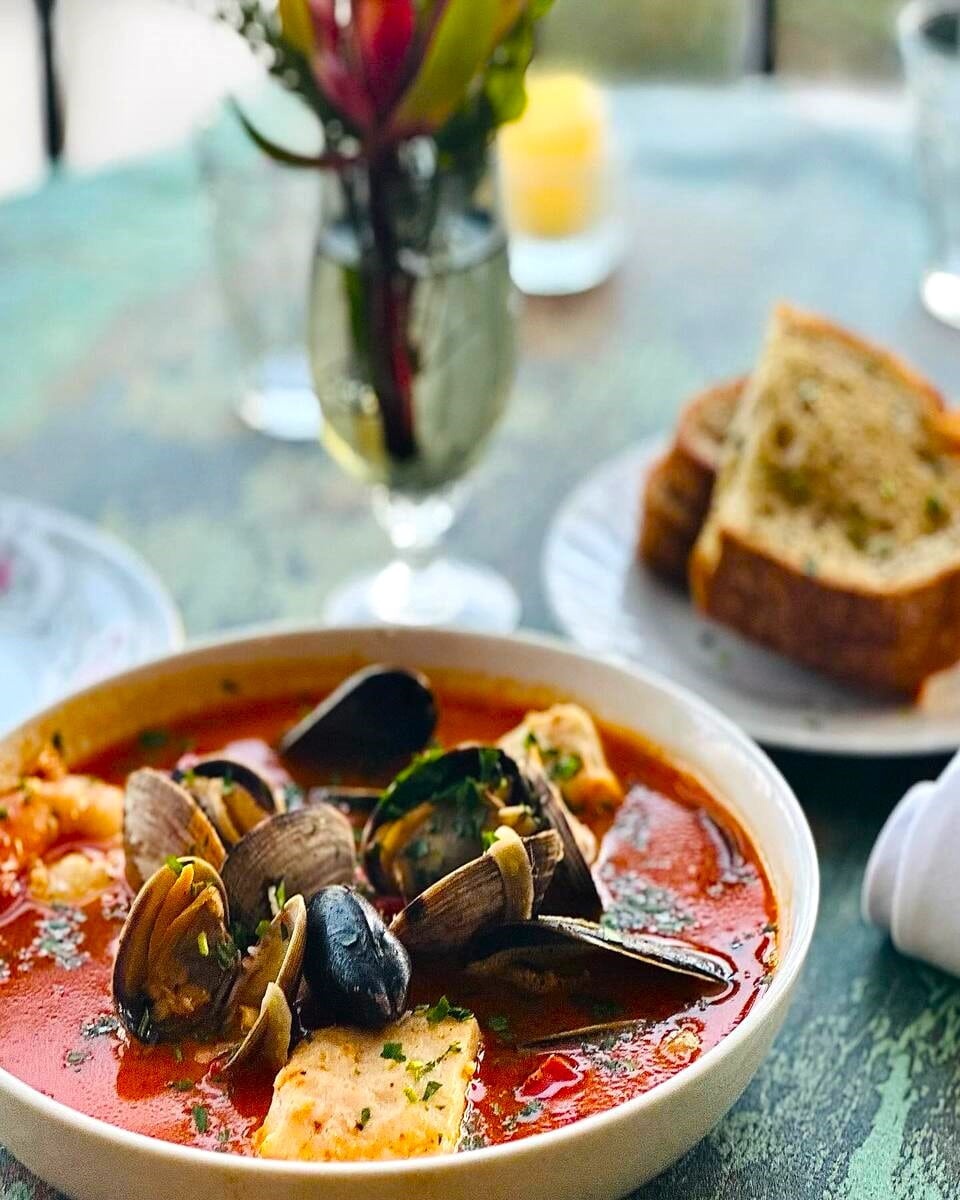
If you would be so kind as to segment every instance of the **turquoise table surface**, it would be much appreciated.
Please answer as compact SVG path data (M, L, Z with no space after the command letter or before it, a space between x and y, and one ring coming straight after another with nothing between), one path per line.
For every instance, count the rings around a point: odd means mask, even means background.
M756 352L768 307L780 296L824 311L903 351L951 393L960 396L960 337L933 323L918 305L916 285L924 254L923 224L912 178L905 115L896 97L785 90L747 83L725 91L641 87L616 94L615 115L626 159L630 258L616 279L587 297L528 303L522 326L523 356L510 412L476 476L471 503L450 539L452 549L488 560L520 588L527 626L553 629L539 583L541 543L552 514L575 481L602 459L667 422L693 388L747 368ZM383 558L385 548L360 491L314 447L273 444L241 428L230 407L241 381L213 270L207 213L193 155L185 150L95 177L57 179L39 193L0 204L0 490L58 505L94 520L132 543L167 580L192 635L270 618L316 619L326 591L348 570ZM960 982L899 957L857 914L860 877L872 838L903 787L938 768L929 761L875 763L780 755L814 827L823 869L822 916L800 993L776 1048L734 1110L702 1144L637 1196L658 1200L770 1197L776 1200L947 1200L960 1194ZM0 1158L0 1200L37 1200L50 1194L7 1156Z

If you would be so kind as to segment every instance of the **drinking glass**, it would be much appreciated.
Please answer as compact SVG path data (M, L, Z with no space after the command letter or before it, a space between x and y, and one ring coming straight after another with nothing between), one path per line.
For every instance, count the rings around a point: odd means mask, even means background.
M315 172L292 169L273 162L250 141L234 112L227 109L196 138L196 153L210 215L210 229L215 265L231 334L243 371L244 384L234 406L238 416L250 427L269 436L288 441L313 440L319 436L321 420L305 347L312 246L320 201L320 183ZM268 82L242 100L244 109L257 123L288 145L317 136L303 107Z
M914 111L917 159L928 213L931 241L930 256L921 280L921 296L927 311L945 323L960 329L960 3L947 0L915 0L903 9L898 21L899 40Z
M476 162L457 170L440 170L427 140L403 147L386 167L352 167L327 177L314 268L309 343L315 386L323 414L323 442L339 466L372 488L373 513L394 547L395 559L385 568L350 580L330 598L325 616L335 624L367 620L414 625L454 624L475 629L506 630L516 626L520 606L511 585L487 567L439 556L438 549L464 497L463 478L478 459L505 406L512 381L515 361L515 311L504 235L490 173Z

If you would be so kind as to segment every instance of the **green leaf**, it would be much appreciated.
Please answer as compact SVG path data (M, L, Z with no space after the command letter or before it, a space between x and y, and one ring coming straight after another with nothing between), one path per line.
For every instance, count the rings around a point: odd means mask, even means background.
M201 1104L196 1104L192 1106L192 1118L197 1132L201 1134L206 1133L209 1121L207 1108Z
M424 60L394 115L392 125L396 134L439 129L464 100L471 84L487 61L495 44L498 25L504 5L502 0L438 0L443 9L433 31Z
M313 53L315 46L314 30L308 5L306 0L279 0L278 6L281 34L285 42L300 54L308 57Z
M388 1042L383 1045L380 1057L384 1059L400 1062L406 1061L406 1056L403 1052L402 1043L398 1042Z

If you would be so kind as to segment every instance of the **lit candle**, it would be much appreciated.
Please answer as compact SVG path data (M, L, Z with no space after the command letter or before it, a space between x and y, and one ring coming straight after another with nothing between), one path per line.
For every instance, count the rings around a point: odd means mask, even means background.
M528 105L521 119L502 128L500 140L505 207L512 232L539 238L567 238L585 231L603 216L606 201L608 144L606 106L601 91L585 78L571 73L530 74L527 81Z

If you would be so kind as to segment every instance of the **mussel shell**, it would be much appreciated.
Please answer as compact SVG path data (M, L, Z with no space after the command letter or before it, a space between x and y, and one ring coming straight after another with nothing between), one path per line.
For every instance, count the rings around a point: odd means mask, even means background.
M427 889L407 905L393 920L390 929L414 957L438 957L464 948L484 930L502 924L504 920L505 890L499 867L490 854L485 854L462 866ZM559 837L555 831L550 830L522 839L533 873L534 913L542 902L563 852Z
M437 717L436 702L428 680L420 673L392 666L374 665L352 674L283 737L280 744L282 754L323 764L331 759L357 759L374 764L394 761L417 752L427 745L435 729Z
M703 982L726 986L735 978L735 971L731 962L718 954L701 949L681 940L652 934L628 932L574 917L541 915L535 921L501 926L481 934L468 947L467 955L472 963L500 955L514 954L518 957L541 957L546 962L552 952L560 952L570 947L610 953L653 967L693 977Z
M411 975L410 959L404 947L388 929L373 906L354 890L340 885L324 889L310 901L307 922L307 949L304 961L304 974L315 1001L336 1022L367 1028L380 1028L399 1018L406 1007Z
M190 793L215 827L227 850L260 821L284 809L282 793L277 792L266 778L247 764L224 758L202 759L189 768L175 770L171 777ZM224 782L241 791L239 796L234 790L228 795L213 796L203 786L191 786L195 779ZM247 799L240 808L240 796L245 794ZM225 808L224 819L220 815L220 804Z
M247 833L228 854L221 873L234 917L247 930L254 930L261 920L273 917L267 890L282 883L287 896L302 895L306 901L328 884L352 882L355 878L357 862L353 830L347 818L329 805L311 805L274 816Z
M393 873L384 869L378 833L384 826L400 819L422 804L429 802L468 778L482 782L495 776L507 780L508 790L505 802L512 805L529 803L529 791L514 760L497 748L481 746L465 746L446 751L436 751L424 755L399 774L387 789L365 825L361 842L361 855L366 874L378 891L387 894L399 894L398 882ZM482 853L482 844L478 830L476 839L465 842L463 855L454 865L459 866Z
M230 998L230 1007L235 1013L243 1006L257 1007L259 1011L254 1023L226 1062L222 1074L229 1075L255 1064L275 1072L286 1062L292 1031L292 1009L300 986L307 933L307 914L303 896L297 894L288 901L258 942L244 958Z
M161 771L148 767L136 770L128 777L125 788L123 828L126 876L131 887L136 890L162 866L169 856L203 858L216 872L222 867L227 853L215 828L187 790Z
M120 935L113 973L113 994L119 1015L127 1030L142 1041L176 1040L187 1033L212 1030L222 1021L240 964L229 931L229 909L226 894L215 870L201 859L187 858L180 860L180 874L164 865L147 880L133 903ZM207 992L208 1000L188 1013L161 1019L150 1016L149 975L154 966L149 961L158 918L166 918L168 931L194 906L204 888L213 889L215 903L200 907L197 924L188 925L170 948L170 953L178 952L188 983ZM193 887L180 914L170 910L171 895L187 866L192 867ZM201 931L207 939L205 953L200 950L197 938Z

